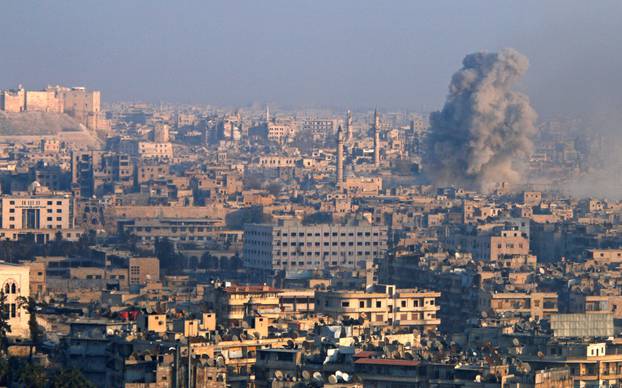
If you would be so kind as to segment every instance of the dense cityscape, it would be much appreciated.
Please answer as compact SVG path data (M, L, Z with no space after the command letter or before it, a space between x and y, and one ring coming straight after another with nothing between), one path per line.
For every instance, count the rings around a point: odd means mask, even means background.
M389 109L383 104L348 109L275 103L226 104L122 102L107 98L106 87L37 84L25 78L17 85L0 85L0 387L241 388L366 388L614 388L622 385L622 205L618 171L611 167L611 156L620 154L620 145L594 122L578 117L543 117L519 84L530 70L527 57L515 49L468 53L445 83L449 85L444 104L433 111Z

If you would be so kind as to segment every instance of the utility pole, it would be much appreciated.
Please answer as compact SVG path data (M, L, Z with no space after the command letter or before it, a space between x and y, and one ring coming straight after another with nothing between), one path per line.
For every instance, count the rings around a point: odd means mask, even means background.
M175 356L174 377L174 387L176 388L180 388L179 371L180 357L179 355L180 349L178 341L175 346Z
M188 367L187 380L187 388L191 388L192 386L192 378L191 380L192 375L192 371L191 358L192 360L191 351L190 341L189 337L187 341L188 351L188 362L187 369Z

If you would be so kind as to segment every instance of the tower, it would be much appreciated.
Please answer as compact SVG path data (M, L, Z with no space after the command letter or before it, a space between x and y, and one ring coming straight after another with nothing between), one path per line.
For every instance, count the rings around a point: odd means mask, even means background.
M343 184L343 175L344 144L344 140L343 131L340 125L337 132L337 136L336 163L337 163L336 168L336 182L338 190L342 192Z
M353 134L352 117L352 112L348 109L346 116L346 140L347 142L351 142L353 138Z
M379 118L377 110L374 110L373 132L374 140L374 165L375 167L379 167L380 163L380 139L379 124L380 126Z

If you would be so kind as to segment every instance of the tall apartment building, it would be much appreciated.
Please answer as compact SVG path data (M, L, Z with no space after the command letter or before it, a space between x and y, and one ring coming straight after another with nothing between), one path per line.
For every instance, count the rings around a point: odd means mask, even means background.
M34 181L28 192L18 192L0 196L0 239L16 240L32 234L36 242L43 243L54 239L59 231L65 239L77 240L81 234L79 230L74 229L75 225L74 213L75 205L73 196L66 192L51 192Z
M280 270L292 271L313 270L333 267L352 268L364 268L365 264L384 257L387 249L387 228L383 226L372 225L364 221L347 225L331 224L305 225L294 222L281 221L278 225L256 224L250 224L245 226L243 258L247 267L265 271Z

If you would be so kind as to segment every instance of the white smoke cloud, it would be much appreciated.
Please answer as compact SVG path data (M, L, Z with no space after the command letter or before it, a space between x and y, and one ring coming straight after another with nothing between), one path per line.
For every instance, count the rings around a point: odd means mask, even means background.
M463 61L463 67L453 75L449 88L449 94L442 110L431 114L426 165L426 174L438 185L459 185L483 191L491 191L500 182L515 183L520 181L522 176L518 162L530 155L533 146L532 139L537 130L534 124L537 116L525 95L512 90L513 85L522 77L528 67L527 57L512 49L504 49L497 53L476 53L467 55Z

